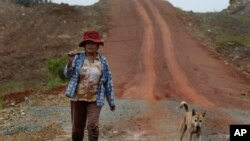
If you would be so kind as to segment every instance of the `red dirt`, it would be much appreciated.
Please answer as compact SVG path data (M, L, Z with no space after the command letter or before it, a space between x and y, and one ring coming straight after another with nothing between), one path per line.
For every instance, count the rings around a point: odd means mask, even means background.
M110 37L103 51L109 58L112 70L114 74L115 83L118 89L118 95L124 98L139 97L137 98L153 97L157 95L163 98L166 94L166 89L170 89L168 97L183 99L205 107L211 107L219 105L230 106L222 101L226 97L232 97L227 99L236 103L234 106L244 106L241 108L249 108L250 104L242 105L240 99L240 91L250 91L249 82L240 78L237 71L216 58L209 52L201 46L182 29L174 8L166 2L158 1L131 1L118 3L114 0L110 2L111 7L120 7L112 9L111 13L115 27L110 33ZM126 9L122 7L126 4Z
M61 86L54 88L54 89L43 92L43 94L52 95L56 95L60 94L64 92L66 88L66 86Z
M30 95L31 93L32 95L33 90L25 90L21 91L10 93L9 94L4 96L3 98L6 103L4 104L4 108L9 107L11 105L11 101L15 102L15 104L16 104L20 103L25 100L25 97Z
M10 106L12 101L16 103L14 104L18 104L24 101L26 96L27 98L30 94L31 95L37 94L33 91L35 90L29 89L24 89L26 90L18 91L6 94L3 98L5 102L4 104L4 108L6 108ZM66 88L66 86L60 86L51 90L46 90L42 92L39 92L38 94L49 95L56 95L60 94L64 92Z
M249 95L245 96L241 95L242 91L250 92L249 81L245 79L233 68L225 64L202 46L196 40L189 36L183 28L174 9L168 2L157 0L152 1L148 0L132 0L124 1L112 0L108 2L112 8L110 13L114 27L110 32L110 36L103 51L110 61L111 67L113 73L118 97L125 99L144 99L152 101L168 98L180 100L184 100L202 107L209 111L213 112L222 117L223 120L217 121L226 126L231 123L237 123L238 121L224 113L217 110L218 107L225 107L246 109L250 108Z
M23 82L28 86L33 86L32 83L38 83L38 85L47 81L47 63L49 59L61 57L73 48L75 48L80 40L83 28L86 28L89 23L88 15L80 8L77 9L68 5L46 4L31 8L24 8L19 5L9 4L4 5L0 5L0 49L1 47L0 53L1 57L0 62L0 84L7 83L10 81L19 82L19 81ZM99 23L99 20L95 21Z
M145 118L141 119L139 124L144 128L153 132L159 131L158 126L163 124L161 120L155 121L165 114L162 109L166 108L169 114L172 112L170 107L165 107L160 102L167 99L180 101L184 100L188 102L206 109L211 116L213 114L220 118L211 121L220 127L220 131L228 129L228 125L234 123L241 123L235 117L231 117L218 108L237 108L245 110L250 109L250 95L242 95L242 92L250 93L250 82L242 76L233 68L225 64L210 52L196 40L189 36L183 28L175 10L168 2L159 0L111 0L107 2L111 8L110 14L113 27L109 33L109 37L101 51L108 59L113 75L117 98L126 99L142 99L147 101L151 105L145 114ZM56 94L66 90L64 86L49 92L45 92L45 94ZM127 125L126 122L121 122L115 126L127 127L135 125ZM168 118L167 122L171 121L176 122L175 117ZM20 97L24 94L20 92ZM166 126L165 128L171 128Z

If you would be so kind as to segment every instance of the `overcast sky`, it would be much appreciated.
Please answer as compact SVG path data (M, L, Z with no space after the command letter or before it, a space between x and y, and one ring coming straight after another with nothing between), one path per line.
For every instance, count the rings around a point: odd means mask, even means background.
M229 5L229 0L167 0L175 6L187 11L191 11L191 10L195 12L218 12L222 10L227 8Z
M175 6L187 11L191 11L191 10L195 12L217 12L222 10L228 7L229 3L229 0L167 0L170 2ZM56 3L61 3L61 2L70 4L71 5L90 5L95 3L99 1L100 0L51 0Z
M100 0L52 0L52 2L56 3L60 3L59 4L63 2L63 3L67 3L71 5L91 5L99 1Z

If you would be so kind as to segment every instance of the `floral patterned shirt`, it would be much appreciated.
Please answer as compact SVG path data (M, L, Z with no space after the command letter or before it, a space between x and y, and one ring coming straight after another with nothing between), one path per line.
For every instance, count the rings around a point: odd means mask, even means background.
M79 83L77 87L77 91L75 97L71 100L86 101L91 102L96 101L96 97L98 88L99 81L101 74L101 63L99 57L97 56L92 64L92 62L91 62L86 58L84 62L83 66L80 73L80 78Z

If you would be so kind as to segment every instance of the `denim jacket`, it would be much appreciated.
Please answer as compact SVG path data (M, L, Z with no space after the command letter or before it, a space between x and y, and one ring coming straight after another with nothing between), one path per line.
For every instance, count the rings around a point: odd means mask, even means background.
M113 84L111 72L109 68L109 67L108 63L106 59L103 55L99 53L99 57L101 62L101 68L102 66L101 73L101 74L98 87L96 100L96 104L99 106L103 106L105 97L106 97L107 101L110 106L114 106L115 105L114 96ZM64 75L68 78L70 79L69 83L66 90L66 96L70 98L73 98L76 92L76 89L79 81L78 81L80 74L81 69L84 63L85 57L85 52L80 52L82 53L77 53L74 58L70 67L67 65L65 66L64 71Z

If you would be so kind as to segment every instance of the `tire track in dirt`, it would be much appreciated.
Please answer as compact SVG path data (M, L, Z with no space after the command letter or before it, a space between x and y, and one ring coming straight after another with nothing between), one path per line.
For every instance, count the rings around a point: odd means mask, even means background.
M156 74L160 76L157 77L161 77L160 73L156 73L156 64L157 64L155 56L159 54L156 53L162 53L155 51L156 44L155 40L154 35L157 34L152 20L147 12L143 3L137 0L133 0L135 7L140 16L140 20L142 21L143 31L141 49L141 54L143 62L143 68L144 72L140 74L141 73L136 74L134 79L127 86L127 91L126 89L122 98L144 99L148 102L149 106L144 113L144 117L137 123L143 125L141 131L156 138L154 140L166 140L170 136L179 136L171 130L176 130L173 121L171 124L169 123L170 119L166 119L167 115L173 115L171 111L164 107L164 105L157 100L156 102L159 91L157 91L157 87L156 83L158 83L159 79L157 79ZM130 85L135 81L139 81L140 81L139 85ZM169 129L162 125L168 125ZM142 136L141 139L145 139ZM168 135L165 134L168 132ZM150 140L154 139L147 139Z
M137 11L142 18L143 16L142 22L143 20L143 31L144 33L142 38L142 42L141 47L142 45L141 52L144 71L136 76L141 78L142 79L138 79L142 82L138 85L130 85L130 87L128 87L124 93L123 98L132 98L130 97L136 98L140 98L150 100L154 100L154 88L156 81L155 71L153 65L154 67L154 56L152 52L153 52L154 48L154 43L153 30L151 21L142 5L139 4L138 1L134 1Z
M172 42L174 46L175 55L180 67L182 68L193 87L199 93L214 103L217 107L231 108L235 108L244 109L248 110L250 106L248 100L249 102L249 96L242 96L241 93L250 91L250 85L249 81L244 78L235 68L230 65L225 64L224 59L220 58L207 44L190 36L186 29L190 27L183 23L183 16L171 6L170 2L156 0L151 2L155 4L155 5L169 27L171 34Z
M201 95L193 88L184 72L179 65L176 59L174 48L171 37L171 33L169 28L167 24L162 17L160 13L150 0L140 1L135 0L133 1L143 23L143 35L141 47L141 51L143 63L144 71L142 74L135 74L134 82L139 80L142 82L137 85L130 85L133 83L129 83L124 93L123 98L136 98L150 100L155 100L156 79L155 70L154 56L153 52L155 45L155 40L153 36L156 24L153 25L152 19L149 17L150 13L155 17L155 21L160 29L161 33L161 37L160 41L162 42L165 59L168 67L169 72L170 72L175 89L180 98L201 106L206 109L210 111L216 111L224 117L226 117L227 121L231 123L236 123L236 121L230 117L229 118L226 114L216 110L216 105L212 102ZM158 117L158 113L154 111L157 109L149 109L148 111L153 116L149 118ZM143 1L150 10L151 11L146 11L143 5Z
M205 107L213 107L214 105L213 103L197 93L195 89L192 88L189 81L182 70L178 64L178 63L175 56L173 42L172 44L171 34L168 26L157 9L154 5L154 4L147 0L146 1L147 5L150 9L156 18L157 21L162 33L162 38L164 49L165 58L169 68L169 70L171 74L173 79L173 83L175 84L176 88L182 95L184 97L196 104L200 104L200 101L202 101L202 106Z
M164 51L163 44L161 41L162 33L161 34L161 29L158 25L154 15L153 14L150 10L145 1L140 1L141 4L147 13L149 18L150 18L153 30L154 44L154 49L152 53L154 54L154 66L151 66L155 68L156 82L154 88L154 96L156 100L159 100L167 98L176 99L178 98L174 89L172 82L172 77L166 62L165 57Z
M130 15L125 15L123 21L130 21L131 16L137 24L136 27L138 28L140 37L136 38L136 42L134 41L137 45L135 46L129 42L127 47L123 50L120 46L119 51L114 47L112 51L115 52L114 55L126 54L132 57L136 56L133 61L138 62L138 66L126 64L135 73L125 73L119 66L114 73L119 72L125 76L127 76L124 83L123 90L121 97L123 99L137 99L154 100L149 102L149 106L144 113L147 114L137 123L144 125L148 131L171 132L176 128L176 116L164 118L162 115L171 115L171 108L158 103L159 101L155 101L154 93L158 86L156 86L162 79L160 73L156 73L157 66L156 68L157 63L155 57L160 53L165 57L162 62L167 64L167 68L170 74L171 82L176 89L178 93L172 92L180 99L186 100L194 104L200 105L204 108L209 111L209 115L216 115L220 118L212 119L212 122L219 123L219 127L215 128L221 131L222 127L227 128L229 123L235 123L235 120L218 110L214 103L205 98L204 96L197 92L197 90L189 80L177 60L171 34L168 24L164 21L162 16L154 4L160 1L135 0L123 2L113 1L119 7L123 5L121 8L125 7L132 10L135 8L135 18ZM157 42L162 42L159 47L163 48L163 52L156 52L156 43L154 35L158 35ZM121 53L132 48L138 51L132 52ZM167 125L162 131L157 128L161 125ZM122 3L126 3L130 3L131 7L127 7ZM125 26L123 32L118 32L123 35L126 30ZM164 113L159 113L164 107L165 109ZM114 56L113 58L114 63L118 61ZM123 27L124 22L119 24ZM120 63L116 63L118 67ZM175 123L172 122L174 118ZM120 36L117 32L116 35ZM121 79L120 82L124 82ZM177 135L175 132L173 135ZM222 122L221 120L226 120Z
M240 123L237 120L229 116L225 113L221 111L219 111L214 103L203 96L196 91L192 86L184 72L179 65L176 59L174 48L171 37L171 33L168 25L163 18L161 14L155 6L150 0L145 0L146 3L149 8L155 17L158 24L161 30L162 36L162 42L163 42L165 58L174 83L177 91L180 92L177 94L182 94L179 96L185 100L190 101L194 104L200 105L201 106L207 110L212 113L213 112L225 118L227 123L229 124L236 123Z

